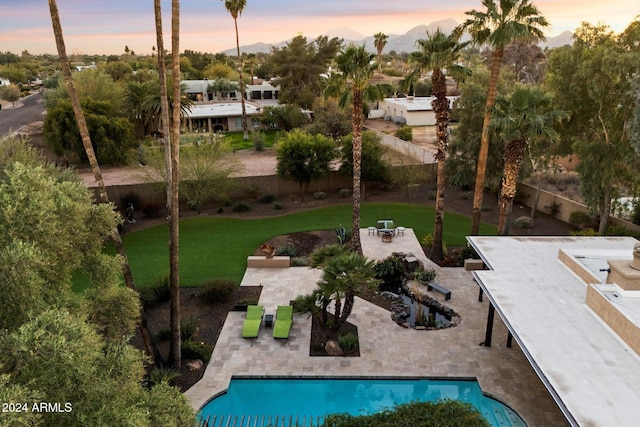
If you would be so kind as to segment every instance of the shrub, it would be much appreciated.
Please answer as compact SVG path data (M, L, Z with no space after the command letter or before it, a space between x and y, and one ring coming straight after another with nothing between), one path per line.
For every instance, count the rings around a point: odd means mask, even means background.
M313 193L313 198L316 200L322 200L326 198L326 193L321 191L320 191Z
M514 222L515 226L520 229L531 229L533 226L533 220L528 216L519 216Z
M605 235L610 236L628 236L637 238L640 237L640 233L635 232L627 228L622 225L617 225L613 224L608 226L605 232Z
M344 188L340 190L338 194L340 198L345 198L349 197L350 193L351 193L349 189L345 188Z
M205 302L213 304L226 302L233 294L238 285L233 281L222 279L214 279L204 284L203 289L199 294L199 298Z
M202 342L190 341L186 341L182 343L181 351L181 355L183 359L187 360L191 360L200 359L206 364L210 359L213 349L212 347Z
M427 233L423 238L421 242L423 246L429 247L433 246L434 238L432 234L431 233Z
M264 150L264 136L262 132L254 131L252 131L250 136L252 141L253 145L255 151L260 152Z
M437 274L435 270L436 269L428 269L430 270L426 270L418 271L414 272L414 278L422 282L430 282L436 279Z
M463 265L465 259L480 259L479 255L473 247L468 244L465 247L459 251L458 264Z
M575 228L578 229L582 227L587 226L592 223L592 218L588 213L581 211L575 211L570 214L568 222Z
M586 229L572 231L569 233L573 236L598 236L599 234L595 229L591 228L584 228Z
M356 351L358 347L358 336L354 334L346 334L338 337L337 341L339 345L345 354L350 354Z
M398 138L405 141L412 141L413 139L412 128L408 126L405 125L400 127L395 131L394 135Z
M192 341L199 329L199 325L196 318L191 318L187 319L182 319L180 325L180 336L182 342L188 341Z
M151 385L155 385L163 382L170 383L174 379L180 376L179 370L169 367L154 367L149 373L148 380Z
M160 204L156 203L148 203L142 207L142 211L143 213L146 218L158 218L162 216L161 211L162 213L162 207Z
M271 194L267 194L265 195L259 199L259 202L262 203L268 204L274 202L275 200L275 195Z
M281 203L275 202L273 205L273 209L275 210L279 210L283 209L283 207Z
M292 259L291 263L292 267L296 267L309 266L310 262L309 258L305 257L297 257Z
M247 212L251 210L251 208L247 203L243 202L238 202L232 207L232 211L238 213Z
M139 290L140 294L140 300L143 307L148 308L170 300L170 296L169 275L157 276L149 286L143 287Z
M294 246L290 245L280 246L276 251L276 255L279 256L284 256L295 257L297 253L297 252Z
M630 218L631 222L637 225L640 225L640 200L637 200L634 204L633 211Z

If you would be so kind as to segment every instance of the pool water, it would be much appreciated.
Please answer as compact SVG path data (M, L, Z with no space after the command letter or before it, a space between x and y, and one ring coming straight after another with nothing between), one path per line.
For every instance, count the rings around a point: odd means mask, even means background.
M445 398L467 402L476 407L494 427L526 427L526 423L512 410L497 400L484 396L476 380L393 379L372 379L368 378L348 379L322 379L318 378L306 379L282 378L233 378L226 393L215 398L205 405L199 413L200 419L243 416L260 417L299 417L316 418L335 413L348 413L354 415L365 415L375 413L399 404L415 401L436 401Z

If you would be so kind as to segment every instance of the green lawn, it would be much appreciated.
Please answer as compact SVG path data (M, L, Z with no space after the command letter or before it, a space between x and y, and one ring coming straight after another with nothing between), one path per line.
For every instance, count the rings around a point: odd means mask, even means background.
M210 216L182 220L180 224L180 278L182 286L196 286L211 278L227 278L240 282L246 268L246 259L262 243L278 235L301 231L335 229L341 224L348 228L351 224L351 203L282 216L262 219L238 219ZM163 225L122 236L137 286L144 287L156 276L168 273L167 225ZM398 225L413 228L419 239L432 231L434 212L432 208L406 203L363 203L361 211L361 227L375 225L376 219L391 218ZM470 218L448 212L445 217L444 241L449 245L462 245L466 243L465 237L470 228ZM496 234L495 227L482 224L479 234ZM78 282L76 289L83 287Z

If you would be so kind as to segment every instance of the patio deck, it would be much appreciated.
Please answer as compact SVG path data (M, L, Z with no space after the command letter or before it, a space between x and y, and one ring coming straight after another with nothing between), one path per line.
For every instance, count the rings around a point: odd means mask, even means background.
M380 376L397 377L410 376L476 378L485 393L502 401L514 409L529 426L568 426L568 423L521 351L515 343L512 348L506 348L507 329L498 317L494 324L494 347L478 346L484 339L488 302L478 302L478 288L470 273L460 268L440 268L426 258L412 229L406 228L404 236L396 236L391 243L383 243L380 237L369 235L366 228L360 231L364 256L374 259L383 259L393 252L411 252L425 263L426 268L435 268L438 274L437 281L452 291L451 299L445 302L443 296L433 291L427 294L455 310L462 318L461 324L454 328L431 331L404 329L393 322L388 311L360 299L356 300L350 322L358 326L361 357L351 358L309 357L311 319L306 315L295 314L289 341L274 340L270 330L261 329L259 337L254 340L244 340L241 336L244 313L236 312L229 313L203 378L185 393L194 408L199 409L214 396L226 390L232 376ZM242 282L243 286L264 285L259 303L264 306L267 314L274 313L277 305L286 304L300 294L305 294L314 289L322 271L301 267L278 269L247 268Z

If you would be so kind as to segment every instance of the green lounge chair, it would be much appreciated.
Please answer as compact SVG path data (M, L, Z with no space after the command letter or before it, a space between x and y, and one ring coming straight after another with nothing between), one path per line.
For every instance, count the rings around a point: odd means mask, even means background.
M258 335L260 327L262 322L264 310L263 306L253 305L248 305L247 308L247 312L245 320L243 326L242 334L243 338L256 338Z
M278 306L276 312L276 316L273 329L273 337L277 339L289 339L290 330L292 325L293 307L289 305L290 306Z

